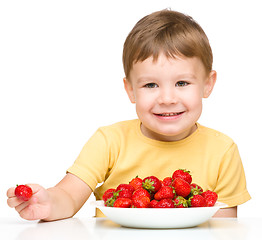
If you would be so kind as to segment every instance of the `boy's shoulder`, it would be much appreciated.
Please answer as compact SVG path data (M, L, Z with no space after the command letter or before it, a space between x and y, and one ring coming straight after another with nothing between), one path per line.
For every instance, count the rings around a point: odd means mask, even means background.
M201 136L208 139L208 141L214 141L214 142L223 144L228 145L232 145L234 142L232 138L227 135L226 134L214 129L198 124L199 131L200 135Z
M134 131L138 126L140 122L138 119L132 119L134 120L129 120L117 122L110 125L104 126L99 128L99 130L105 134L108 133L112 134L113 133L127 133L131 131Z

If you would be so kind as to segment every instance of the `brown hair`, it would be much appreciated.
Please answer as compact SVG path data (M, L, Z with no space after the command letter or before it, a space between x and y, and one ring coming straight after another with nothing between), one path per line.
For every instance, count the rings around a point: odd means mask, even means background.
M205 33L198 23L192 19L192 17L186 15L172 10L162 10L146 16L139 21L137 23L128 35L124 44L123 53L123 62L126 78L128 78L133 65L135 63L139 61L143 61L149 57L153 56L154 61L157 60L159 54L163 53L168 57L176 58L176 56L194 57L199 57L208 73L212 70L213 57L211 48L207 37Z

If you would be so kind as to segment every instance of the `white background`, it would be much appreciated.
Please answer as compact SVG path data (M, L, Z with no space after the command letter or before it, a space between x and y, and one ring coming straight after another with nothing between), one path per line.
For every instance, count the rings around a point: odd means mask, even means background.
M213 93L210 98L204 101L204 110L199 123L221 131L233 138L239 147L246 174L248 189L253 199L239 207L239 217L259 216L261 212L260 168L262 156L261 151L261 124L262 120L261 109L261 57L262 53L261 14L261 1L248 0L242 1L203 1L168 0L154 1L139 0L125 1L68 1L64 0L0 1L0 159L1 163L0 186L0 216L17 216L17 213L6 205L6 191L9 187L26 183L38 183L46 187L51 187L63 177L67 168L71 165L88 139L98 127L119 121L136 118L134 106L129 103L121 81L124 76L122 65L122 46L127 35L136 22L144 16L154 11L169 8L191 15L203 28L208 36L214 53L214 68L218 73L218 80ZM94 214L87 203L77 215L86 216Z

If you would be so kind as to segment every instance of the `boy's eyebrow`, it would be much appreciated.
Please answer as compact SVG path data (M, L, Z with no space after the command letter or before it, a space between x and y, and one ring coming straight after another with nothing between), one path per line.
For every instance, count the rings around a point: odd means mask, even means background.
M184 79L183 78L191 79L195 79L197 78L194 74L188 73L184 73L186 74L179 74L175 76L174 75L174 79L182 79L180 78ZM151 81L155 81L157 79L153 76L145 76L147 75L139 77L138 76L137 81L138 83Z
M144 76L139 76L137 79L137 83L141 83L150 81L154 81L157 79L153 76L149 76L151 75L146 76L148 75L142 75Z
M180 78L187 78L196 79L196 76L195 75L190 73L185 73L187 74L180 74L177 76L175 77Z

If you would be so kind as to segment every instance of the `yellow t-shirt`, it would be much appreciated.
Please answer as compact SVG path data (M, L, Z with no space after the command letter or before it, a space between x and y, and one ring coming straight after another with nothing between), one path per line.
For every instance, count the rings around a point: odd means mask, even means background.
M200 185L204 191L208 189L214 191L218 194L218 201L225 203L230 207L241 204L249 200L250 196L246 188L246 181L243 167L236 144L227 136L215 130L197 124L197 130L188 137L182 140L173 142L167 142L159 141L148 138L141 133L140 126L140 120L123 121L106 127L100 127L85 145L74 163L67 171L77 176L89 185L94 192L97 200L100 200L105 190L109 188L115 188L121 183L129 183L130 180L138 175L141 178L154 175L160 179L167 177L172 175L174 171L180 168L190 170L194 182ZM97 183L103 183L101 186L97 187Z

